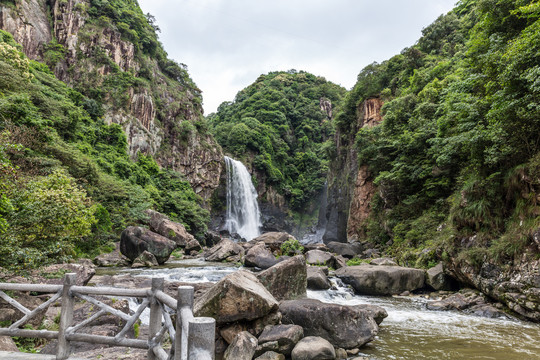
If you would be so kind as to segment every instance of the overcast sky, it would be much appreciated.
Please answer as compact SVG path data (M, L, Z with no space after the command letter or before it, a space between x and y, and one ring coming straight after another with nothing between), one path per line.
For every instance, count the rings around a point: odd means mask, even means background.
M421 34L421 30L435 20L438 16L451 10L457 0L235 0L138 0L144 12L154 15L161 30L159 37L170 57L180 63L186 64L191 77L203 92L205 114L213 113L222 102L234 100L236 93L255 81L259 75L274 71L294 69L307 71L350 89L355 84L357 75L363 67L375 61L380 62L400 52L403 48L413 45Z

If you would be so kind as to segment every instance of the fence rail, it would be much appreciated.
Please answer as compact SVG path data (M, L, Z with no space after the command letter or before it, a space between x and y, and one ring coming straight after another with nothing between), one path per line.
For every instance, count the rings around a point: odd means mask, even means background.
M22 313L23 317L7 327L0 328L0 336L10 336L53 339L58 339L57 360L66 360L70 354L70 343L75 341L107 345L146 349L148 360L214 360L215 319L205 317L194 317L192 310L194 291L193 287L187 286L178 287L177 300L163 292L164 282L163 278L152 278L152 288L144 289L130 289L107 287L76 286L76 274L71 273L64 276L63 285L24 284L0 283L0 298ZM47 309L50 305L61 300L61 311L59 331L20 329L33 318ZM123 328L114 336L103 336L81 333L80 330L105 314L110 314L121 318L126 322ZM104 303L92 296L113 296L132 297L143 299L137 310L131 316ZM28 309L4 291L36 292L53 294L47 301L32 310ZM134 327L144 310L150 307L149 335L147 339L134 339L126 337L128 331ZM77 299L93 304L99 311L87 319L77 324L73 323L74 306ZM172 343L170 349L164 349L162 344L166 339L167 333ZM171 313L176 315L175 324Z

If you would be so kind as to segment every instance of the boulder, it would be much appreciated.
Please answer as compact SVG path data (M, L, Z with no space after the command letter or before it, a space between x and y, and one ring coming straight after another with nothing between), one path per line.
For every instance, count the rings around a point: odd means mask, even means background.
M239 245L231 240L224 237L220 242L210 249L207 250L204 255L206 261L220 262L225 260L230 261L242 256L244 252L243 248Z
M335 350L331 343L323 338L315 336L308 336L301 340L294 348L291 355L291 360L323 360L330 359L332 360L336 358Z
M331 284L326 275L324 271L320 267L314 266L307 266L307 288L314 290L326 290L330 288Z
M312 299L304 299L300 300L295 300L283 301L280 305L279 309L282 314L282 323L287 324L294 324L303 327L305 336L319 336L329 341L336 346L347 349L357 348L373 340L378 332L378 325L368 312L352 306L324 303L318 300Z
M270 342L278 342L278 347L277 352L289 356L291 353L295 345L302 339L304 335L302 327L295 325L279 325L275 326L267 326L258 339L260 345Z
M425 283L425 275L424 270L394 266L360 265L341 268L336 271L335 275L345 283L351 285L354 289L356 293L371 295L388 295L399 294L405 291L411 291L422 288Z
M278 261L270 251L266 247L263 242L254 246L247 251L244 261L244 265L248 267L256 267L262 269L267 269L275 265Z
M222 360L252 360L253 356L255 353L257 346L257 339L247 331L243 331L236 335L236 336L225 352Z
M212 247L218 243L222 240L222 237L217 233L213 231L207 231L205 234L205 246L210 247Z
M260 356L256 357L255 360L285 360L285 356L282 354L272 351L268 351L266 352Z
M145 250L134 260L131 266L133 268L147 267L151 267L158 266L159 265L154 255L149 252Z
M383 308L379 306L375 305L367 304L359 304L357 305L353 305L354 307L363 311L365 311L376 321L377 325L381 325L380 324L388 315L387 311Z
M273 251L280 249L281 245L290 238L293 238L293 236L285 232L267 232L254 239L250 241L255 243L262 242Z
M353 258L363 250L362 244L356 242L354 243L329 242L327 245L328 249L332 252L345 257L346 258Z
M195 302L193 310L196 317L201 316L205 316L212 317L216 319L217 324L221 324L244 320L254 320L265 316L278 308L278 304L276 300L268 290L259 282L254 274L246 271L238 271L225 277L213 286Z
M193 252L197 253L202 250L202 246L200 244L196 239L191 239L186 245L184 250L185 254L190 254Z
M184 226L180 223L171 221L167 216L156 211L152 210L146 210L145 213L148 216L147 223L151 230L169 239L174 241L178 247L185 247L190 241L195 240L194 236L188 233Z
M121 235L120 248L121 253L132 261L133 261L146 250L150 253L154 255L158 263L161 264L165 263L169 258L172 251L177 247L175 242L149 230L141 227L130 226L123 231Z
M307 284L307 273L305 260L302 255L298 255L278 263L270 268L261 272L257 276L260 281L270 292L279 301L283 300L294 299L306 296Z
M398 265L396 262L389 258L384 257L382 258L378 258L372 259L369 263L370 265L389 266L396 266Z
M333 267L334 263L334 258L332 254L330 253L319 250L311 250L307 252L306 253L305 255L306 259L306 263L310 265L322 265L326 266Z
M19 351L13 339L9 336L0 336L0 351L6 351L19 352Z
M434 289L438 291L441 290L451 290L453 287L453 283L452 279L445 274L442 262L426 271L426 283Z

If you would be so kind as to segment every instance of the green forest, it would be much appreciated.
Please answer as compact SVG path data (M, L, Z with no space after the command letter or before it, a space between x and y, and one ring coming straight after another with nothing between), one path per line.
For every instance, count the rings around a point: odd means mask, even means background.
M321 108L321 102L329 101L336 112L345 94L345 89L322 78L303 71L291 70L287 72L275 72L260 76L255 83L238 93L234 101L221 104L216 113L209 116L208 120L216 139L225 152L252 165L254 170L263 175L266 183L274 186L286 199L289 206L294 210L299 211L321 191L327 176L329 154L333 145L334 128L332 119Z
M360 164L368 164L379 192L372 202L371 219L365 226L368 241L380 244L391 242L390 252L405 264L421 266L451 256L479 264L487 257L502 263L525 254L533 243L532 236L540 225L539 199L540 181L540 3L533 1L496 0L463 0L449 13L440 17L423 31L423 35L415 45L386 61L366 67L358 76L358 82L345 99L344 110L336 119L336 127L346 132L355 120L357 104L370 97L379 96L385 103L382 110L384 121L380 126L361 129L356 136L356 146Z

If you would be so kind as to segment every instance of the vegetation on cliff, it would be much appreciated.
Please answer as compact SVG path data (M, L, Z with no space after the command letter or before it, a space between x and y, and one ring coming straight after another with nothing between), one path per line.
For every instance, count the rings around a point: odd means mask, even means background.
M208 116L216 139L227 153L251 165L266 184L276 189L286 200L288 205L294 210L300 210L320 192L325 182L328 166L328 149L332 147L332 137L334 130L331 115L345 94L345 89L322 78L302 71L291 70L287 72L273 72L259 77L254 83L238 93L234 101L221 104L216 113Z
M359 164L368 165L378 190L371 207L370 220L364 224L363 233L369 240L381 244L391 241L391 250L403 263L423 265L438 258L458 257L471 263L480 263L487 257L503 262L520 256L534 247L533 234L540 226L540 209L538 205L540 188L540 67L540 5L535 1L511 0L461 0L454 9L423 30L423 36L416 44L381 64L375 63L365 68L358 76L358 82L346 98L343 111L336 119L337 127L345 134L356 120L356 106L370 97L380 97L385 103L382 110L384 121L380 126L360 129L356 136Z
M201 235L206 229L209 214L199 206L200 197L194 193L189 183L177 172L160 168L152 157L140 153L135 162L128 157L126 136L119 124L107 125L95 110L95 99L87 97L57 79L45 64L28 60L10 34L0 30L0 266L19 270L68 259L78 255L98 253L126 227L141 218L143 210L152 207L182 222L194 233Z

